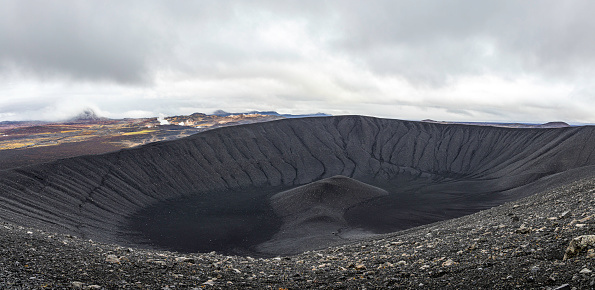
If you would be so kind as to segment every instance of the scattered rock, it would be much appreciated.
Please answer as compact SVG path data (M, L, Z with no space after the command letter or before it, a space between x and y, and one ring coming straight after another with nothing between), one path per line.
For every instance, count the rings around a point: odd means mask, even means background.
M184 263L182 262L189 263L194 263L194 259L186 257L176 257L175 260L176 263Z
M561 219L566 217L570 212L571 211L566 211L561 214L560 215L558 218Z
M584 249L588 247L594 247L595 245L595 235L585 235L574 238L570 243L565 252L564 258L563 259L565 260L569 258L571 258L577 255Z
M593 272L587 268L583 268L579 273L584 274L589 274Z
M105 260L106 262L111 263L120 263L120 259L115 255L111 254L109 256L108 254Z
M537 266L532 266L534 267L531 267L530 271L533 273L535 273L539 271L541 269Z
M145 260L150 263L153 263L158 265L165 266L166 264L166 262L162 260L149 259Z
M571 288L569 284L565 284L561 285L557 287L552 289L553 290L570 290Z
M71 282L72 287L75 288L82 288L84 284L84 283L76 281L72 281L74 282Z
M553 274L549 276L547 280L548 285L549 284L552 284L556 282L557 279L556 278L555 274Z
M531 232L532 230L532 228L528 227L527 228L525 224L521 225L516 231L517 233L522 234L527 234Z
M472 244L466 249L469 251L471 251L477 248L477 244L476 242Z
M591 219L594 215L589 215L591 216L588 216L584 218L579 220L580 223L584 223Z

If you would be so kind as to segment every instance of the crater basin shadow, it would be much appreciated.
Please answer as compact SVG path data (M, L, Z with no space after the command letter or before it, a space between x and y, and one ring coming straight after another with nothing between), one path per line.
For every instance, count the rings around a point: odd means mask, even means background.
M238 192L214 192L166 201L142 210L132 216L129 220L129 229L133 234L128 239L136 243L158 248L188 253L195 252L209 252L214 251L229 255L242 255L261 256L253 250L255 246L269 239L277 232L281 225L281 219L276 216L268 201L268 197L279 190L270 188L267 190L255 189Z

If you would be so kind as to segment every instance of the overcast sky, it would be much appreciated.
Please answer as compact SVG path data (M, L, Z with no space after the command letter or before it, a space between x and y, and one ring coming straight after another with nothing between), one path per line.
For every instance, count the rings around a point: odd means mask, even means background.
M556 121L595 123L595 1L501 1L425 1L319 1L79 1L58 1L0 0L0 121L33 119L52 120L68 118L89 107L103 116L114 118L185 114L196 112L210 113L218 109L234 112L257 110L274 110L284 113L306 113L355 114L414 120L537 122Z

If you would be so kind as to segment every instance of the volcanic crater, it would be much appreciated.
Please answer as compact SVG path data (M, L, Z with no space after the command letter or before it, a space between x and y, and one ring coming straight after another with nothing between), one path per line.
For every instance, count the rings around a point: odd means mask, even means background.
M590 172L595 164L594 127L580 127L545 129L518 129L416 122L357 116L341 116L283 120L211 130L173 141L159 142L106 154L75 157L44 164L0 171L0 219L14 224L73 235L102 242L187 252L216 252L238 255L268 256L289 255L346 243L472 213L534 194L553 184L567 183L582 176L581 172Z

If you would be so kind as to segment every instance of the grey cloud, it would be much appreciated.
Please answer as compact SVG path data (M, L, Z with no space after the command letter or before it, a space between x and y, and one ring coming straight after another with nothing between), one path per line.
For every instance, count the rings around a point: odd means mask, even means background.
M271 5L270 9L266 7L253 7L249 4L227 1L207 1L185 2L159 1L66 1L56 2L25 0L0 3L0 56L0 69L15 66L26 73L45 78L60 76L74 79L115 81L123 84L150 82L156 72L163 69L184 72L210 74L217 63L232 64L255 59L295 59L296 55L290 51L282 51L264 47L252 41L255 28L241 19L253 17L257 20L262 10L262 16L279 14L290 8L279 4L262 2L255 5ZM296 1L292 7L300 7Z
M473 114L466 110L460 109L447 109L447 112L450 113L457 115L469 116L469 117L473 116Z
M150 23L152 16L143 14L143 8L138 9L133 5L123 5L108 1L66 1L56 2L26 1L3 2L0 11L0 45L0 61L19 67L26 72L43 77L52 77L56 75L78 79L103 80L131 83L146 81L151 58L158 56L167 40L167 36Z
M29 101L31 102L27 102L15 104L2 104L0 107L0 114L3 113L21 112L26 111L37 111L42 109L48 106L48 103L36 101Z
M342 23L345 37L336 42L336 49L343 49L367 61L371 69L384 73L392 73L404 76L415 83L426 82L444 83L445 79L453 76L492 72L503 74L512 73L537 73L545 76L573 78L595 63L595 39L589 36L595 29L591 11L595 11L595 2L588 1L376 1L372 2L352 1L346 6L340 6ZM485 50L482 45L491 46L491 52Z
M460 76L495 72L504 74L529 72L558 77L572 77L595 64L595 38L589 36L595 27L591 14L595 9L595 2L587 1L427 1L249 1L208 1L186 2L158 1L68 1L54 2L26 0L2 3L0 11L0 62L18 66L41 77L59 75L77 79L105 80L127 83L150 82L157 71L165 69L208 77L215 73L221 64L239 66L250 61L287 62L303 61L300 54L293 50L260 43L254 40L260 19L269 17L275 21L288 20L303 23L319 49L344 53L355 61L359 60L375 73L401 76L415 84L434 86L443 85Z

